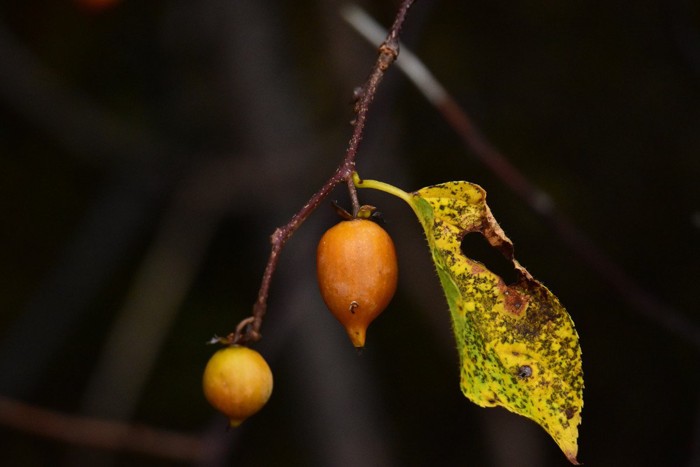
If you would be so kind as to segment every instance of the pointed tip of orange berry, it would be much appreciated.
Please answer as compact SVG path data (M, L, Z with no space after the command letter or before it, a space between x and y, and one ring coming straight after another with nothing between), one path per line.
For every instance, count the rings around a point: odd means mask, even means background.
M234 429L240 426L245 420L246 419L241 420L231 419L229 421L229 427L233 429Z
M366 328L358 327L354 327L352 328L346 328L347 333L352 343L355 348L360 349L364 348L365 344L366 336Z

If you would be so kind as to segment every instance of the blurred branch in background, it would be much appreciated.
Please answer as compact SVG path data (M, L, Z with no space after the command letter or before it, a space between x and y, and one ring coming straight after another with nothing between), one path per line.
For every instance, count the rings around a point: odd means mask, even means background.
M611 286L628 304L632 310L700 350L700 328L682 313L666 304L640 286L618 265L603 252L558 209L549 195L534 184L485 138L466 113L419 59L402 45L397 65L442 115L463 141L466 148L495 174L510 189L516 194L537 214L546 220L557 233L560 239L586 264ZM349 6L342 11L345 19L372 44L380 43L386 32L370 16L357 6Z
M200 462L208 457L212 451L213 446L209 446L208 440L202 437L178 433L168 430L162 430L138 424L128 424L100 419L71 415L41 408L0 396L0 424L18 430L71 444L93 447L113 451L135 452L181 462Z

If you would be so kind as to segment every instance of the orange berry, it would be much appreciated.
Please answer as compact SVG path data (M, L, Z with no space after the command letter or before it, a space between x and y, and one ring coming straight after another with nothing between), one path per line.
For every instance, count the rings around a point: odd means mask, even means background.
M338 223L323 235L317 248L317 276L321 294L325 303L334 316L343 324L354 346L358 348L364 347L366 330L370 323L387 307L393 296L396 289L398 276L398 267L394 244L387 232L374 222L366 219L357 218Z
M203 377L203 385L204 395L211 405L228 417L232 427L238 426L246 419L260 410L267 402L271 394L273 386L273 379L271 371L267 363L259 353L247 347L239 346L230 346L217 351L210 359L206 366Z

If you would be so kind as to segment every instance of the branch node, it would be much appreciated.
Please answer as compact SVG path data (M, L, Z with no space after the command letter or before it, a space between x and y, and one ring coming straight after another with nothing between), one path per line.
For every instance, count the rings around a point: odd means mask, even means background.
M396 38L390 38L382 44L379 48L379 57L378 62L381 70L386 71L393 62L397 59L399 52L399 44Z

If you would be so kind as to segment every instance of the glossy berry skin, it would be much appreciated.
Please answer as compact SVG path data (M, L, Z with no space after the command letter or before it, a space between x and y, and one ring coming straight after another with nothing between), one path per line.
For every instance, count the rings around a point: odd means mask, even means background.
M364 347L367 326L387 307L392 298L396 289L398 276L398 266L394 244L387 232L378 225L370 220L359 218L340 222L330 229L322 236L317 251L317 276L321 294L325 303L334 316L343 324L354 346L358 348Z
M246 419L260 410L267 402L271 394L273 386L273 380L272 373L267 363L259 353L249 348L241 346L230 346L217 351L210 359L206 366L203 377L203 389L206 399L217 409L229 418L231 427L237 427Z

